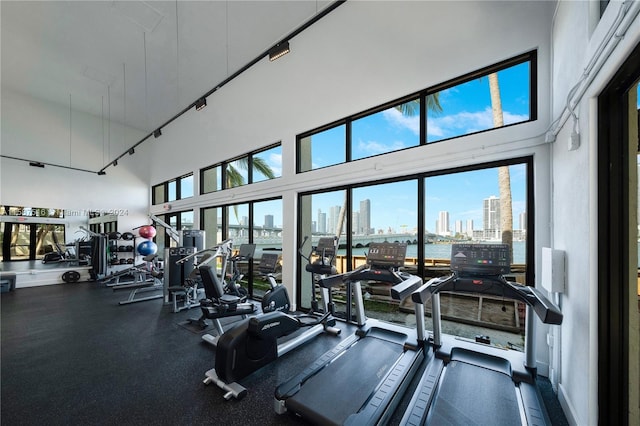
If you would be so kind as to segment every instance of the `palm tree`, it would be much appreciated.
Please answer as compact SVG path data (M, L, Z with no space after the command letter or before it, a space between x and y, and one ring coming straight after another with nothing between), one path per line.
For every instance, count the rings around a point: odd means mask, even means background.
M226 163L225 183L225 187L228 188L243 186L246 182L241 172L231 163ZM269 179L272 179L276 177L274 172L264 159L257 157L252 157L252 167ZM241 169L248 170L248 155L239 159L235 162ZM233 205L234 213L239 224L240 222L238 215L238 209L237 205Z
M227 188L237 187L246 184L243 176L237 168L231 163L227 163L226 172L226 179L225 183ZM257 170L269 179L275 178L275 174L269 165L265 161L265 160L259 157L252 157L252 163L253 169ZM235 162L239 167L245 170L248 170L248 157L246 156L239 159Z
M414 99L414 100L395 106L395 109L402 113L405 116L414 116L420 112L420 99ZM426 96L426 109L439 114L443 109L439 102L439 93L435 93ZM347 201L346 190L345 193L344 200L339 213L338 222L336 229L336 237L340 238L344 224L346 215Z
M511 259L513 259L513 224L512 201L510 179L510 175L508 166L500 166L498 169L498 179L500 199L500 216L502 236L502 243L509 245L511 252ZM491 100L494 128L500 127L504 126L503 113L501 102L499 83L497 73L491 73L488 77Z

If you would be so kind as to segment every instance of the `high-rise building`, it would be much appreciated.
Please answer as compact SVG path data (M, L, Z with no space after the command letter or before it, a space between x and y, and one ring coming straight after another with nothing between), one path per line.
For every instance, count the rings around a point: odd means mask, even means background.
M526 231L527 227L527 222L526 224L527 218L526 212L521 212L519 216L519 229L523 231Z
M462 234L463 232L463 224L462 220L456 220L454 226L454 230L455 234Z
M273 229L274 227L274 216L269 214L264 216L264 228L269 229Z
M488 198L483 200L483 224L484 238L490 240L495 239L499 239L501 234L500 211L500 199L492 195Z
M472 219L468 219L466 223L466 233L468 237L473 237L473 233L474 229L473 225L473 221Z
M353 212L352 213L352 228L353 232L357 235L361 235L363 234L360 222L361 218L360 212L356 211L355 211Z
M371 211L370 199L360 200L360 209L359 211L360 215L359 229L361 230L360 233L364 235L368 235L371 234L371 225L370 221Z
M327 229L329 233L335 234L337 231L340 212L342 206L334 206L330 208ZM346 231L345 230L343 225L342 232Z
M318 208L317 221L317 231L322 234L326 234L327 232L327 215L319 209Z
M440 211L438 216L438 220L437 224L438 228L436 233L440 235L449 235L450 233L449 220L449 212L447 211Z

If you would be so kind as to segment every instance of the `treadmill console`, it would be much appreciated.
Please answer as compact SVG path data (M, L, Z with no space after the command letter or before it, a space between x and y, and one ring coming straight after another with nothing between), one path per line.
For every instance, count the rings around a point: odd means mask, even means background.
M463 274L500 275L510 272L510 249L508 244L453 244L451 255L451 270Z
M392 243L388 242L378 243L370 243L367 259L367 263L373 266L384 267L392 267L396 268L404 266L407 244L405 243Z

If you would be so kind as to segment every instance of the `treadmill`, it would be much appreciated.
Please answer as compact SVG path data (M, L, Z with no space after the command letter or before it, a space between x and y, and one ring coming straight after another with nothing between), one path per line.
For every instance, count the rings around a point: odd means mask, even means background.
M536 370L533 328L534 324L534 312L544 324L562 324L563 315L557 307L535 288L508 281L502 275L510 272L510 250L507 244L454 244L452 248L451 267L452 275L431 280L412 295L413 302L424 304L432 298L433 338L425 349L427 361L425 370L401 421L400 425L551 425L550 421L536 384ZM520 301L526 303L525 352L498 348L483 343L441 334L439 294L442 290L460 293L486 294Z
M323 355L299 374L278 386L275 392L275 411L279 414L292 412L312 423L325 425L362 424L386 424L420 365L423 357L424 328L408 328L365 318L361 282L367 280L394 284L391 290L392 299L403 301L424 284L419 277L398 271L404 264L406 243L371 243L367 257L367 264L353 271L320 280L320 285L326 289L342 283L347 284L354 300L358 330L334 348ZM417 317L424 317L424 305L415 303L415 313Z

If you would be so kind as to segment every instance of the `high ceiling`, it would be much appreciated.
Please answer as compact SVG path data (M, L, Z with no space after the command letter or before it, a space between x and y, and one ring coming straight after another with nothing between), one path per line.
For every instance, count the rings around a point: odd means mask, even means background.
M10 90L77 111L82 111L150 133L160 126L328 7L333 1L182 1L2 1L0 5L1 21L1 76L2 90Z

